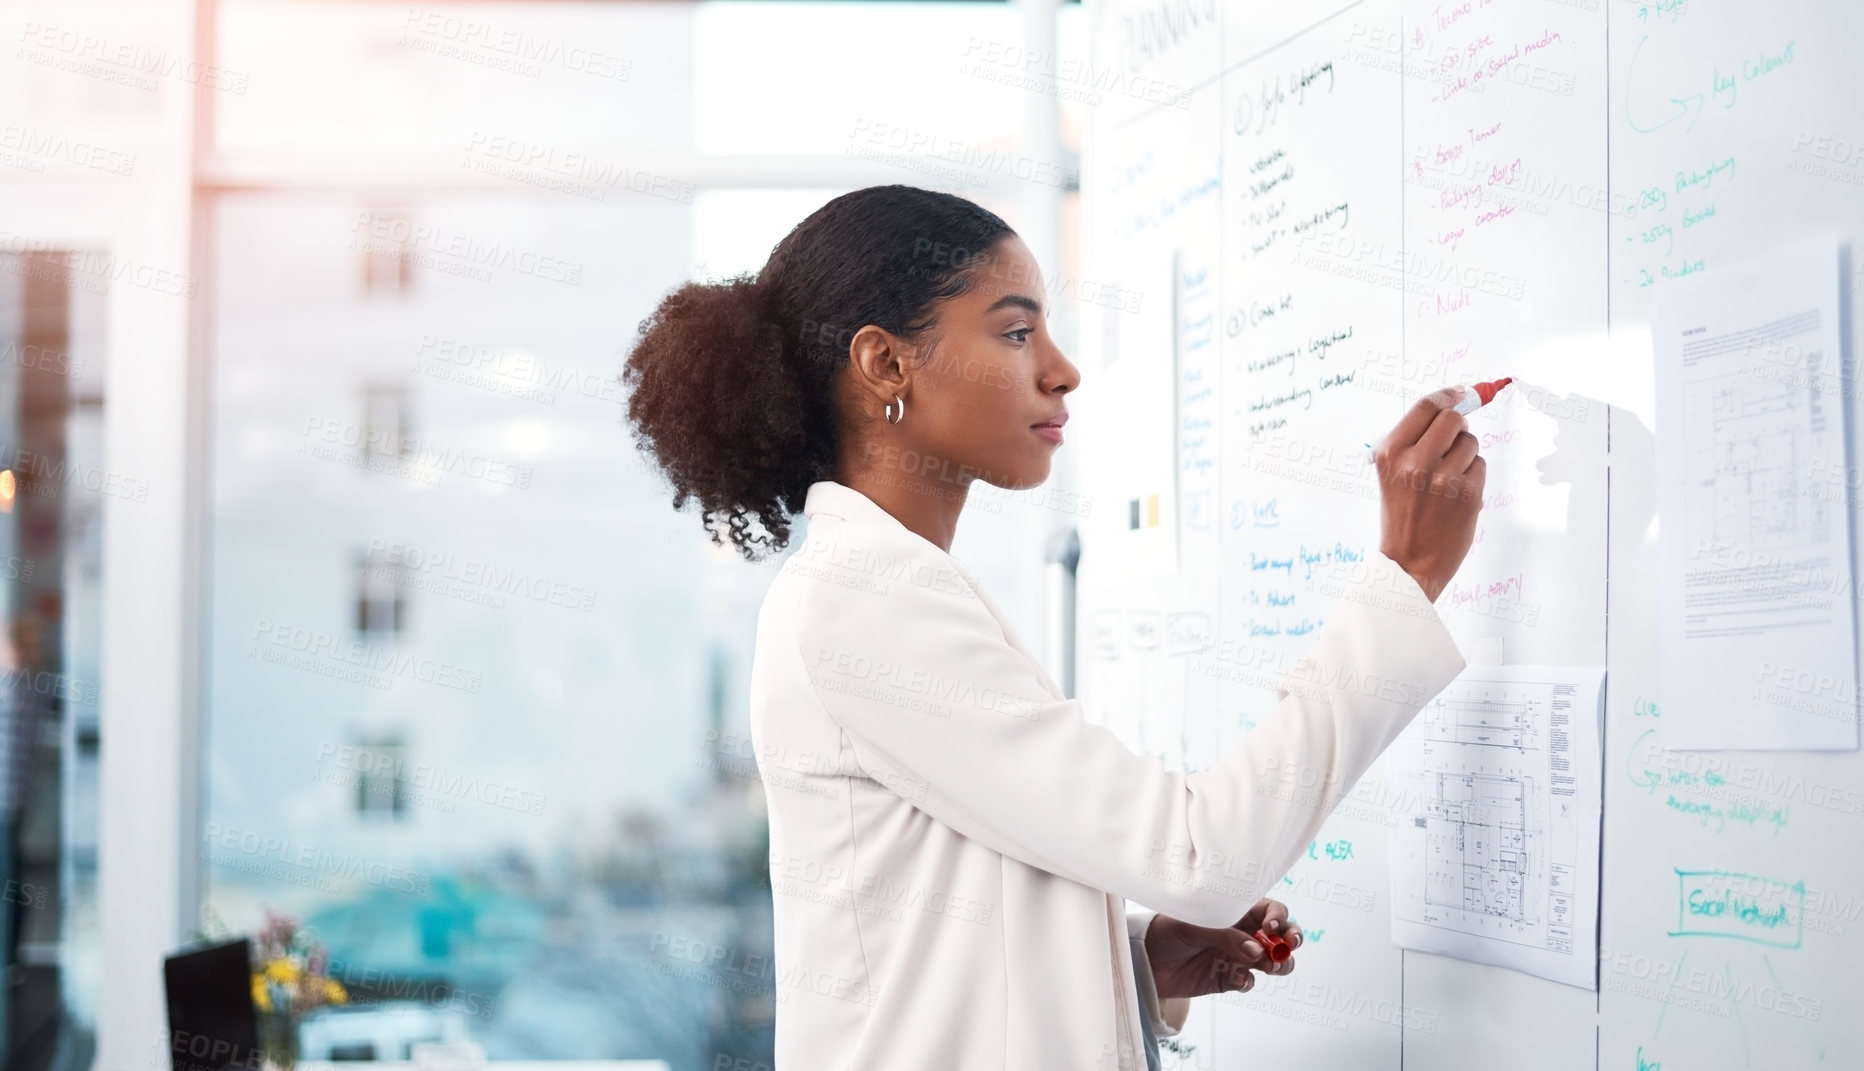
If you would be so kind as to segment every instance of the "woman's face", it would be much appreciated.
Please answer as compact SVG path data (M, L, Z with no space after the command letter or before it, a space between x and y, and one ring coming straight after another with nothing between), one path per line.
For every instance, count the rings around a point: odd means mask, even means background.
M867 451L900 451L899 457L872 456L872 462L950 489L963 489L974 478L1011 491L1036 486L1047 480L1060 433L1054 428L1038 431L1036 426L1065 417L1063 395L1079 386L1079 370L1065 357L1048 331L1044 286L1036 261L1020 238L1010 234L970 267L972 287L966 294L945 301L938 309L931 354L916 354L903 362L905 415L898 425L876 424Z

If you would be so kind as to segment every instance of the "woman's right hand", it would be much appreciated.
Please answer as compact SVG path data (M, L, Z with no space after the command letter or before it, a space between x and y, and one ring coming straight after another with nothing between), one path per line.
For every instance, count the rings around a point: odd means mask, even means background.
M1382 537L1380 550L1413 577L1433 603L1456 572L1472 544L1483 497L1487 463L1478 454L1478 439L1468 431L1464 416L1450 409L1462 396L1458 387L1446 387L1422 397L1373 451L1382 493Z

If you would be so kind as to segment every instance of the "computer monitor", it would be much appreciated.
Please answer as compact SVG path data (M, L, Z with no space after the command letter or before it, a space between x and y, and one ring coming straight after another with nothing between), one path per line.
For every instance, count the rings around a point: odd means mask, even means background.
M250 941L244 938L182 951L166 957L164 968L172 1071L256 1071L264 1065L257 1041L256 1015L252 998Z

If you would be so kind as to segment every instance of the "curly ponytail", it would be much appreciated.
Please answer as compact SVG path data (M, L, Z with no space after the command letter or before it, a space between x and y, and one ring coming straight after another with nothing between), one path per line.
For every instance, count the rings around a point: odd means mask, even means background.
M834 402L834 385L849 363L849 341L861 327L871 323L910 341L924 341L936 321L938 303L966 292L974 282L968 269L1012 230L1001 218L965 198L909 186L889 185L853 191L827 202L780 241L759 273L738 275L719 283L688 282L673 290L642 323L622 375L635 442L653 455L673 486L675 510L696 498L714 545L727 537L748 561L788 545L791 515L800 512L811 483L835 478L837 446L846 429Z

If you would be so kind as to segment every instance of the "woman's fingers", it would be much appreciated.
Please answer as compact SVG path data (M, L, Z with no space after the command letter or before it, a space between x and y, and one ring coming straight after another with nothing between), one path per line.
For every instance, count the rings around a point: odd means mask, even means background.
M1393 451L1400 451L1418 442L1428 428L1432 426L1441 413L1448 411L1462 396L1458 387L1444 387L1430 393L1418 399L1381 444L1381 448Z
M1439 412L1419 439L1417 445L1426 460L1445 457L1459 435L1467 430L1467 421L1464 415L1451 409L1444 409Z
M1286 905L1282 902L1271 899L1265 899L1257 905L1262 911L1262 918L1261 927L1271 935L1279 935L1281 927L1286 924L1288 913Z
M1293 952L1300 947L1303 940L1303 934L1298 924L1287 917L1287 906L1279 902L1270 902L1280 910L1274 913L1275 927L1271 932L1288 942L1290 956L1280 963L1270 962L1260 968L1266 973L1279 976L1288 974L1294 969L1295 963Z
M1428 599L1434 602L1456 572L1473 544L1486 471L1476 437L1468 432L1464 416L1437 405L1448 397L1453 404L1456 391L1448 389L1422 397L1388 437L1376 457L1382 504L1381 552L1417 581ZM1417 429L1417 438L1407 447L1403 438Z
M1466 472L1478 455L1479 441L1475 435L1465 430L1458 433L1449 450L1444 457L1445 466L1451 471L1459 474Z
M1267 907L1275 902L1267 898L1260 900L1247 911L1232 927L1247 933L1252 933L1265 923Z
M1246 992L1253 988L1256 976L1252 970L1239 965L1230 971L1225 981L1225 988L1231 991Z

